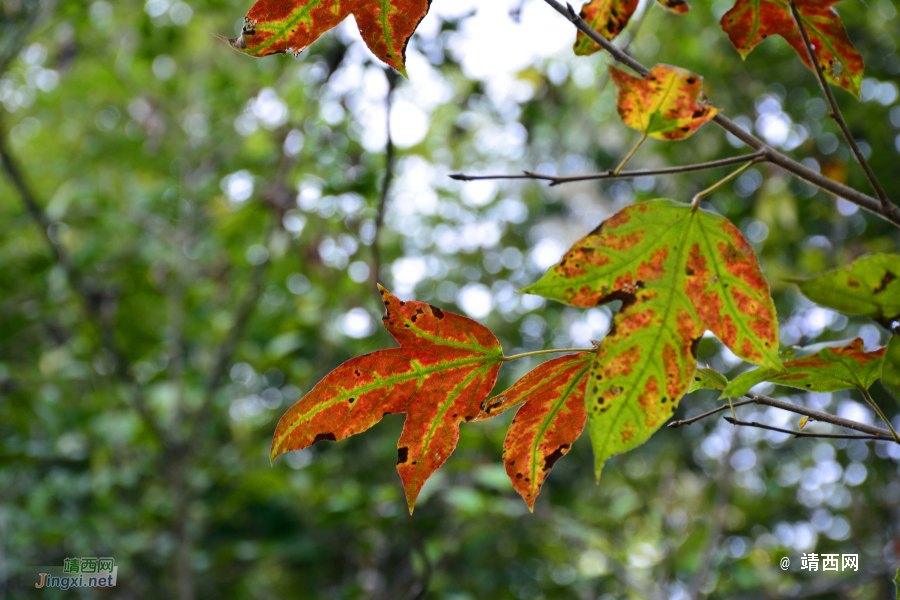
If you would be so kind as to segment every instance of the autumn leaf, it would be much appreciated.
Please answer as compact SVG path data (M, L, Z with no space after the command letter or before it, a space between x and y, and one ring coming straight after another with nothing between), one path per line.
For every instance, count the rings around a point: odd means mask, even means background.
M305 50L324 33L340 24L346 17L353 15L363 38L370 50L381 60L406 76L405 54L408 41L429 9L431 0L258 0L246 15L242 32L238 38L228 40L235 49L257 58L277 53L292 52L296 55Z
M851 315L865 316L877 320L889 328L892 322L900 317L900 256L892 254L875 254L859 258L851 264L803 281L795 281L804 295L817 304Z
M710 368L697 368L697 369L692 379L688 393L692 393L698 390L723 390L729 382L725 376Z
M672 11L679 14L685 14L690 11L690 7L686 0L658 0L659 4Z
M580 15L585 21L589 25L607 39L612 40L622 32L637 8L640 0L592 0L582 8ZM594 42L583 33L579 31L574 48L575 55L590 55L598 51L602 48Z
M680 140L688 137L719 112L710 105L697 103L702 87L702 78L682 68L663 65L656 65L645 78L636 77L614 67L610 67L610 74L618 89L618 112L627 125L653 138L669 140Z
M602 340L592 366L585 398L598 477L605 459L640 445L670 417L691 383L696 369L695 345L708 329L736 354L748 361L778 369L778 325L770 291L751 246L737 228L725 218L666 199L625 207L576 244L538 282L522 291L585 308L618 300L623 301L609 334Z
M584 352L557 358L541 364L518 381L511 387L486 405L481 418L492 417L520 403L526 402L518 411L508 431L504 445L503 458L505 467L514 487L533 511L534 503L544 481L550 470L558 459L565 455L582 432L586 419L584 393L593 353Z
M853 45L840 19L832 7L839 0L795 0L795 5L811 42L815 49L816 57L828 81L845 88L859 98L864 65L862 58ZM775 35L781 36L792 46L808 68L813 69L808 52L797 24L793 17L788 0L737 0L734 6L722 18L720 24L737 50L745 57L765 38Z
M460 423L471 421L479 415L482 404L494 386L503 355L498 341L488 329L472 320L440 309L423 302L403 302L380 287L386 311L383 324L401 346L351 359L330 373L282 417L277 426L271 450L271 460L288 451L303 449L322 440L336 441L367 430L388 414L406 413L407 417L398 445L397 468L403 482L410 512L425 481L444 463L456 447Z
M858 338L846 346L838 348L826 348L808 357L796 359L783 363L783 369L760 368L743 374L734 379L723 391L722 398L743 396L755 385L764 381L815 392L829 392L854 388L866 391L881 375L882 359L885 352L885 347L873 352L866 352L863 347L863 341Z

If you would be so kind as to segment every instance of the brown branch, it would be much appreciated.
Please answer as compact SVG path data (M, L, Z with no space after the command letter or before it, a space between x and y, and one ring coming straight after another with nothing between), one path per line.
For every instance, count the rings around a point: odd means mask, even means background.
M395 150L391 134L390 124L392 105L392 98L398 79L397 73L390 68L385 71L388 81L388 90L385 98L387 117L386 115L387 136L385 150L385 173L375 220L375 230L371 246L371 258L372 262L370 275L371 285L380 299L380 294L378 290L379 276L379 270L381 263L379 241L394 173L393 171Z
M822 68L815 54L815 49L809 37L795 4L794 0L790 0L790 6L793 17L803 40L810 62L814 67L818 82L831 109L829 114L839 127L845 139L855 155L867 178L885 210L896 209L891 203L849 129L844 119Z
M742 406L751 403L770 406L805 416L811 420L828 423L867 434L863 436L846 436L842 434L816 434L777 429L773 429L799 437L830 437L840 439L870 439L888 441L895 441L889 430L861 423L773 398L752 392L748 392L745 396L750 399L733 403L734 407ZM730 409L732 405L726 404L715 409L689 419L672 422L667 427L676 428L690 424L718 413ZM730 416L726 418L729 422L733 420ZM771 429L770 425L760 427Z
M695 422L723 411L728 410L732 407L736 407L752 403L756 403L756 401L751 399L733 403L731 406L727 404L692 418L684 420L675 421L668 424L667 427L672 428L677 428L683 426L690 425Z
M755 422L749 422L737 420L727 416L723 418L730 423L737 426L744 426L757 428L791 435L796 438L816 438L839 439L854 439L877 440L884 440L885 438L878 436L850 434L822 434L807 432L794 431Z
M742 141L754 150L764 152L768 161L778 165L802 180L851 202L883 218L900 227L900 209L891 204L886 208L878 199L827 178L774 149L740 127L720 112L712 119L715 123ZM571 21L574 25L604 49L617 61L645 77L649 72L646 67L610 42L592 28L569 6L565 7L555 0L544 0L548 5Z
M719 168L754 161L761 161L767 158L765 152L757 152L755 153L690 165L655 169L648 169L625 171L616 174L611 170L602 173L570 176L560 176L544 175L526 171L521 175L469 175L461 173L449 175L451 179L462 181L491 180L504 179L524 179L548 181L551 187L566 183L593 180L618 179L630 179L647 176L669 175L694 172Z

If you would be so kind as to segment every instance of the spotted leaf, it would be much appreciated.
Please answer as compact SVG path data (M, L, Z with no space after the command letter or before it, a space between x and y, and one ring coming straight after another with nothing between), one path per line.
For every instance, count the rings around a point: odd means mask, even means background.
M537 496L546 477L556 461L567 453L584 428L586 417L584 396L588 373L594 353L579 353L558 358L541 364L492 401L486 404L482 418L494 416L517 404L525 403L518 411L506 436L503 453L504 465L514 487L532 510Z
M640 445L668 419L689 387L696 369L695 345L708 329L738 356L755 363L778 369L778 322L768 286L751 247L738 229L725 218L664 199L625 207L576 244L538 282L522 291L585 308L618 300L623 301L609 334L601 341L593 363L585 397L598 477L605 459Z
M760 368L743 374L731 381L722 393L722 397L740 397L747 393L754 385L765 381L814 392L831 392L850 388L867 389L881 376L882 360L885 353L885 347L873 352L865 352L862 339L856 339L848 345L840 348L825 348L810 356L785 362L782 369Z
M810 40L815 49L816 58L829 82L842 87L859 97L864 66L862 58L851 42L840 19L832 7L839 0L795 0L795 5ZM721 18L721 25L736 49L746 57L754 47L767 37L778 35L785 39L794 49L808 68L814 69L799 29L793 17L788 0L737 0L736 4Z
M672 11L679 14L687 14L690 10L690 6L686 0L658 0L659 4Z
M689 137L700 127L716 115L717 109L708 104L698 102L702 86L702 78L684 69L665 65L656 65L645 78L636 77L614 67L610 67L610 74L617 87L617 102L619 115L627 125L653 138L669 140L679 140Z
M876 254L862 257L848 265L797 283L803 294L818 304L847 314L867 317L877 320L890 327L892 321L900 319L900 256L892 254Z
M582 8L580 15L588 24L607 39L612 40L622 32L637 8L640 0L592 0ZM584 34L579 31L574 48L575 54L580 55L589 55L601 50L599 46Z
M713 390L723 390L729 382L725 376L710 368L698 368L693 376L688 393L692 393L698 390L710 389Z
M430 0L258 0L246 15L242 32L238 38L228 40L235 49L255 57L263 57L271 54L292 52L296 55L305 50L324 33L340 24L348 16L353 15L363 38L370 50L381 60L406 76L405 54L408 41L430 8Z
M469 319L421 302L403 302L380 287L386 310L383 323L401 346L351 359L329 374L283 416L277 426L271 450L271 460L288 451L303 449L322 440L336 441L366 430L389 414L406 413L407 417L398 445L398 468L411 512L425 480L444 463L456 447L460 423L471 421L479 415L482 404L494 386L502 357L502 349L493 334L485 327Z

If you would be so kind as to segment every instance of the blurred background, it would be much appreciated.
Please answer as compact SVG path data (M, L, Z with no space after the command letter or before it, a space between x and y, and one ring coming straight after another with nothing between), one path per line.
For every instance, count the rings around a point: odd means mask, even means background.
M640 135L619 122L604 55L574 57L575 28L540 0L436 0L407 49L410 80L397 80L388 115L389 77L364 46L351 18L298 57L254 59L236 53L212 34L236 35L251 0L0 0L0 126L5 168L0 189L0 590L5 598L490 599L887 598L900 549L900 447L879 442L810 440L732 426L715 417L676 430L663 428L643 447L609 462L597 487L586 435L554 468L532 515L508 482L500 457L511 414L463 427L457 451L425 487L411 519L394 464L403 416L391 416L363 435L289 454L269 466L268 452L277 418L329 371L352 356L392 346L373 287L373 252L391 132L394 172L380 234L378 280L403 299L420 299L476 319L495 331L507 354L553 347L582 347L606 334L612 314L607 307L579 310L514 293L555 263L572 243L624 205L661 196L686 201L727 172L550 187L531 181L459 183L448 178L453 172L578 174L613 168ZM716 23L732 1L698 1L684 18L645 0L622 39L641 62L677 64L704 75L710 101L739 123L814 168L867 192L866 180L827 114L814 77L781 38L765 41L743 62ZM869 349L885 343L887 332L872 322L843 316L808 303L786 280L845 264L860 254L898 249L896 228L762 164L709 198L708 207L732 219L754 244L774 291L785 346L862 337ZM847 121L891 197L900 198L897 2L841 2L839 11L866 63L861 102L835 87ZM28 565L57 565L78 556L113 556L120 570L116 589L35 590L19 575ZM683 143L647 142L629 164L633 168L691 164L748 151L711 124ZM762 391L868 423L875 417L855 393L805 394L769 387ZM859 572L809 573L799 569L802 552L859 553ZM733 375L748 367L710 337L701 346L701 363ZM797 415L747 406L739 416L793 429ZM697 415L716 406L714 394L685 396L675 418ZM523 360L503 367L498 392L538 363ZM900 410L878 384L872 394L893 418Z

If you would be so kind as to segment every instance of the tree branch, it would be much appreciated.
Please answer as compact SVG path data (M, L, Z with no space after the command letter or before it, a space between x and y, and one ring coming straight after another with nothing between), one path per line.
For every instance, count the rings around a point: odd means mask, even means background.
M611 170L602 173L570 176L562 176L544 175L526 171L521 175L469 175L461 173L451 174L450 178L459 181L494 180L501 179L524 179L548 181L551 187L567 183L591 180L620 179L631 179L640 177L679 174L715 169L755 160L759 161L767 158L764 152L755 153L690 165L655 169L648 169L625 171L616 174Z
M795 4L794 0L790 0L790 8L806 48L810 62L813 66L821 89L831 109L830 115L837 124L856 157L872 187L885 210L889 210L893 206L887 196L849 129L844 119L822 68L815 54L815 49L809 37Z
M900 227L900 210L892 204L885 206L877 199L832 180L779 152L751 134L745 131L719 111L712 120L718 125L742 141L754 150L764 152L768 161L776 164L800 179L851 202L879 216ZM639 62L615 46L592 28L569 6L565 7L555 0L544 0L548 5L571 21L574 25L604 49L617 61L645 77L650 71Z
M807 432L794 431L767 425L756 422L748 422L737 420L731 417L725 416L724 419L730 423L737 426L744 426L757 428L791 435L796 438L817 438L840 439L884 440L879 436L850 434L822 434Z
M811 420L828 423L867 434L866 436L850 436L854 439L871 439L887 441L895 441L889 430L861 423L830 414L772 398L749 391L745 396L750 399L733 403L734 408L752 403L770 406L805 416ZM690 424L728 409L733 405L724 405L690 419L671 422L667 427L676 428ZM800 437L834 437L844 440L845 436L837 434L815 434L785 430L775 429L779 431ZM734 420L730 417L726 418L730 421ZM762 428L772 428L767 425Z
M385 148L385 174L375 220L375 231L371 247L371 256L372 262L370 276L372 287L380 299L378 290L379 276L379 270L381 263L379 241L394 173L393 172L394 154L395 148L392 140L390 123L392 106L392 98L398 77L395 71L389 68L385 71L388 81L388 89L385 100L386 106L386 116L387 136Z

